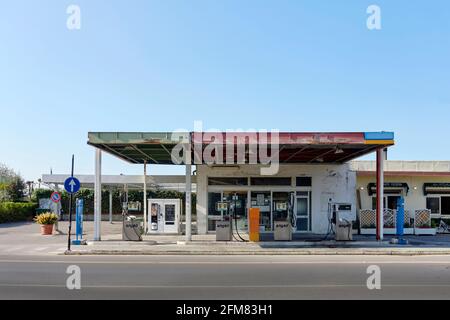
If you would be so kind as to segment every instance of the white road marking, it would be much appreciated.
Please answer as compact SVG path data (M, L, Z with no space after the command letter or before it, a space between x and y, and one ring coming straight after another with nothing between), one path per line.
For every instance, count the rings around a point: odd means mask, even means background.
M34 249L34 251L43 251L49 249L49 247L42 247Z
M81 288L106 288L117 289L154 289L197 289L220 288L246 289L247 288L320 288L337 288L354 287L367 288L367 285L347 284L337 284L311 285L296 284L292 285L85 285ZM383 287L404 287L408 288L421 287L450 287L450 284L383 284ZM59 284L0 284L0 287L45 287L66 288L66 286Z
M372 264L429 264L450 266L450 261L435 261L431 260L415 261L386 261L374 260L366 261L368 260L356 261L99 261L79 260L73 259L64 261L60 260L54 261L46 261L26 260L20 259L16 260L12 259L8 259L4 260L0 260L0 263L42 263L65 264L70 264L75 262L81 264L138 264L161 265L225 265L272 265L300 265L321 264L326 265L331 264L350 265L361 264L359 265Z
M11 246L13 247L9 247L6 249L2 250L2 252L12 252L21 250L26 247L22 246Z

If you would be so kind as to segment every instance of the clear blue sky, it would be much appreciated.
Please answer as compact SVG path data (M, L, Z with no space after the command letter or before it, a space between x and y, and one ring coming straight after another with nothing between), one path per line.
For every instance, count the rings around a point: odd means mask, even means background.
M0 160L20 172L28 179L36 179L53 168L54 173L68 173L72 153L76 154L76 173L93 173L94 155L92 147L86 145L87 131L170 131L177 128L192 129L194 120L203 120L205 128L275 128L286 131L395 131L397 144L390 152L389 159L422 160L450 160L450 2L446 0L415 1L345 0L238 0L143 1L79 0L64 1L44 0L4 0L0 9ZM109 156L104 156L104 173L141 173L141 167L126 164ZM371 3L381 6L382 31L369 31L366 27L366 9ZM81 30L71 31L66 28L66 7L75 3L81 7ZM173 173L172 168L152 166L149 173Z

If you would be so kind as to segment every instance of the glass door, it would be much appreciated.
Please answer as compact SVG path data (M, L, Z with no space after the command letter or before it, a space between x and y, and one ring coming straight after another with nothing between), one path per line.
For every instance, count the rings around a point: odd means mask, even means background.
M251 208L260 208L260 227L263 232L272 230L271 215L271 191L255 191L251 193Z
M237 227L239 231L248 232L247 208L247 191L227 191L223 192L223 196L222 201L229 202L229 213L234 216L232 218L237 220ZM236 220L233 223L233 227L235 227Z
M309 196L303 195L305 196L297 196L296 199L296 231L301 232L306 232L310 231L310 223Z

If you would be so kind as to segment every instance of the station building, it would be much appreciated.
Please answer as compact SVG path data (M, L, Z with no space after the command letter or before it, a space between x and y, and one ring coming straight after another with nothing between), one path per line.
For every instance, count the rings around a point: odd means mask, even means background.
M189 194L194 191L197 195L195 225L197 234L215 233L216 221L221 221L226 213L220 209L220 202L233 202L238 213L243 217L239 227L245 231L247 213L250 208L260 208L260 233L273 233L274 221L287 218L289 208L295 212L294 233L326 234L329 230L329 219L328 204L332 202L349 203L358 217L361 210L377 210L377 191L381 196L383 209L396 209L398 197L404 197L405 209L412 217L415 210L430 209L432 219L450 219L450 161L384 161L383 151L394 144L393 133L380 132L360 133L279 133L277 150L271 150L270 137L264 141L256 141L259 147L263 145L278 161L277 171L269 174L261 174L273 164L249 163L253 153L258 152L258 148L253 148L248 133L234 133L233 151L225 149L215 155L215 163L208 163L198 155L199 150L203 153L211 144L213 135L222 135L221 144L227 143L226 133L203 134L199 135L187 132L179 133L174 137L173 133L143 133L97 132L89 133L88 143L96 149L96 175L77 175L83 186L96 190L95 220L98 224L101 218L99 204L101 191L124 186L142 190L155 186L186 192L188 196L184 208L190 208ZM101 156L103 151L135 165L143 165L143 175L101 175ZM151 175L152 166L160 164L185 165L187 175L167 176ZM181 143L189 153L189 161L179 164L173 157L173 150ZM62 184L67 175L42 175L45 183ZM147 232L150 232L150 215L147 203L149 199L143 199L143 209ZM378 161L360 161L354 159L376 151ZM189 210L185 210L186 233L189 233ZM239 159L238 148L244 148L244 157ZM97 224L97 238L101 237L100 228ZM378 189L377 182L381 177L382 183ZM192 145L200 140L200 147Z
M355 193L358 185L356 172L352 169L350 161L373 152L377 152L377 180L382 181L383 173L384 151L394 144L394 134L390 132L313 133L285 132L270 133L250 132L217 132L213 133L189 132L172 133L168 132L90 132L88 136L88 144L94 147L96 152L94 185L95 195L95 240L101 240L100 220L101 216L102 165L101 160L103 151L135 165L143 165L143 190L147 190L148 173L153 165L167 164L184 165L187 171L184 177L186 195L185 212L186 238L190 240L192 223L191 210L191 198L192 184L195 183L197 196L196 211L197 234L204 234L215 231L215 222L222 219L224 212L218 204L225 201L233 202L235 210L243 217L239 227L245 230L248 209L256 207L260 209L260 231L269 233L273 231L274 221L288 219L289 209L295 213L294 232L324 234L328 232L330 220L328 209L329 203L349 203L356 214L357 204ZM150 230L146 193L144 191L144 223L146 232ZM384 183L380 182L377 192L382 194ZM175 158L177 154L182 154L182 162ZM211 156L214 161L205 159L205 155ZM376 210L384 209L380 206ZM377 233L382 236L381 230Z

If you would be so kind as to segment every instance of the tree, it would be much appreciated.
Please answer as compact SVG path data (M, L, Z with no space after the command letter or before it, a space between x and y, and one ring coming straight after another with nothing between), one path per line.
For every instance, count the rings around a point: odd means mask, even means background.
M4 184L8 183L13 180L13 178L17 176L17 175L12 169L8 167L4 164L0 163L0 183Z
M24 181L22 177L11 169L5 165L0 163L0 201L7 201L16 202L21 201L24 196L26 186Z

